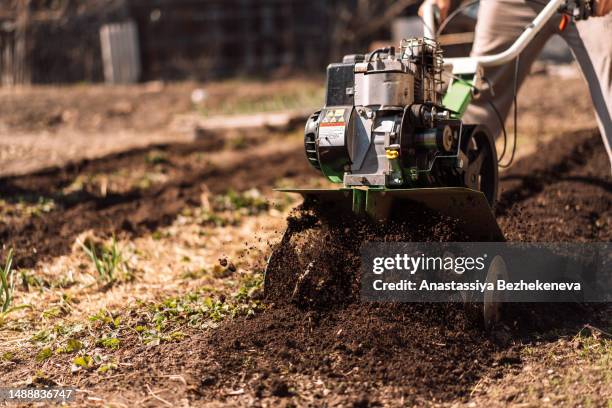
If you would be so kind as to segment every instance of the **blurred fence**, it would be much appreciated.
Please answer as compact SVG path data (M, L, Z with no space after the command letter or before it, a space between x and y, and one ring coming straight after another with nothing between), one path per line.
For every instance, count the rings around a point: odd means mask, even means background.
M26 38L27 40L27 28L30 11L27 0L18 3L12 19L0 14L0 83L4 86L8 85L25 84L30 83L30 65L28 60Z
M3 86L15 84L16 80L15 75L14 58L15 44L14 31L12 28L12 24L7 24L0 27L0 82Z
M151 78L162 77L187 77L204 78L246 74L265 74L283 67L304 70L320 67L326 59L329 51L329 25L328 16L329 0L166 0L130 0L130 13L139 26L143 59L146 63L144 75Z
M100 36L101 26L132 20L136 23L142 79L212 79L221 77L263 75L293 72L322 72L326 64L341 57L345 53L363 51L371 41L387 37L392 19L403 13L406 8L415 6L416 0L90 0L0 0L0 24L5 23L16 27L13 31L0 34L2 57L1 74L4 83L41 83L99 81L104 80L103 45ZM103 41L111 39L103 34Z
M132 20L136 23L142 79L205 79L241 75L265 75L284 69L306 71L323 66L328 60L330 37L330 11L335 3L352 0L84 0L8 0L12 6L0 6L0 24L11 26L12 30L0 30L1 72L2 84L11 84L32 81L38 83L90 81L104 80L103 46L100 35L101 26ZM111 40L107 34L102 33L102 41Z

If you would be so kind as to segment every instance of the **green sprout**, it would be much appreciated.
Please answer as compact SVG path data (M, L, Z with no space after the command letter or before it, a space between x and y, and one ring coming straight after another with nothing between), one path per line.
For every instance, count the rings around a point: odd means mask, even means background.
M0 277L1 293L0 298L2 305L2 313L7 313L12 302L12 297L14 289L14 284L12 271L13 253L13 249L11 248L8 253L6 260L5 266L0 270Z
M0 325L4 322L5 317L10 313L25 308L30 308L30 305L23 305L11 307L13 300L14 286L13 271L12 267L13 261L13 249L11 248L8 253L4 267L0 268Z
M100 279L109 282L114 282L116 279L115 272L126 264L122 253L114 236L110 246L100 245L97 249L94 243L87 244L80 242L79 243L82 248L94 265Z

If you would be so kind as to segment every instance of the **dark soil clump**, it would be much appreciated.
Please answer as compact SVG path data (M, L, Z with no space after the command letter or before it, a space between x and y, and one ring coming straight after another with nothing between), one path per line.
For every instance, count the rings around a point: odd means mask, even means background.
M465 241L470 238L460 230L458 220L436 214L417 204L407 204L385 223L375 222L365 217L357 217L351 212L342 209L318 206L311 200L306 200L304 204L295 210L288 220L288 228L281 242L275 246L266 271L266 293L268 300L282 303L288 301L302 307L335 308L339 306L357 301L359 294L360 249L364 242L416 242Z

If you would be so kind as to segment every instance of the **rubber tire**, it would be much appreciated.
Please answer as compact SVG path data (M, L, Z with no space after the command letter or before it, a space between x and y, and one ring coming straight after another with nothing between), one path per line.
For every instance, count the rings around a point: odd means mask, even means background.
M485 290L483 297L483 320L485 329L490 330L494 329L497 324L502 320L503 314L503 306L506 300L505 293L495 290ZM497 280L503 280L508 281L509 275L506 263L501 255L496 255L490 264L485 281L488 283L493 283L495 288Z

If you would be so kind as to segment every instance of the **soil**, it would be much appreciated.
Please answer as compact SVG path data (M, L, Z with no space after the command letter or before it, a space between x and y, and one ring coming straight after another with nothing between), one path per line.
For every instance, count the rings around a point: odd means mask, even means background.
M220 116L301 109L315 109L322 99L323 89L321 79L296 78L283 80L261 82L236 80L212 83L181 82L177 83L152 82L142 84L113 86L85 84L66 86L44 86L12 88L0 88L0 104L3 108L0 112L0 175L23 175L54 166L64 167L69 163L78 163L84 158L94 159L129 150L162 143L190 142L203 136L197 126L183 123L185 116L203 121Z
M372 228L345 224L341 218L333 218L334 235L325 230L317 236L334 249L318 250L313 273L321 272L321 264L327 264L326 276L334 290L317 294L318 298L306 297L309 301L290 302L279 293L293 286L296 280L273 286L272 300L278 300L263 314L253 319L238 319L209 334L193 337L189 345L167 346L153 358L149 355L136 357L136 372L158 364L167 371L189 373L194 383L193 400L237 402L228 390L240 390L253 399L238 398L242 404L268 397L274 401L294 395L303 404L308 396L312 404L375 406L379 404L429 404L465 398L482 376L499 376L507 366L521 365L518 349L512 345L512 338L527 341L536 332L553 328L559 333L576 327L587 319L598 324L598 307L577 307L573 305L524 305L510 309L510 327L489 336L468 317L460 304L361 304L353 293L338 291L356 281L348 271L358 269L357 242L371 237ZM506 235L514 240L549 241L571 240L594 241L609 241L611 237L609 222L612 193L607 158L598 133L591 131L568 135L542 147L548 153L542 160L529 157L519 161L502 177L504 190L497 215ZM384 239L413 240L450 240L461 238L452 228L436 229L449 223L433 221L429 235L422 235L420 227L398 235L388 234ZM284 268L274 271L278 278L304 270L304 263L291 245ZM306 208L298 219L290 219L288 227L295 232L321 223ZM329 394L303 389L302 377L321 380ZM180 360L185 347L193 351L188 360ZM346 228L361 231L358 238L350 238Z
M57 208L41 217L22 217L7 223L0 222L0 241L8 247L16 248L15 258L17 267L31 267L39 262L68 252L77 235L92 228L103 236L122 233L139 235L171 222L184 207L200 205L202 193L226 192L229 186L238 192L254 188L271 188L275 181L284 177L308 177L316 174L302 158L302 152L296 148L296 140L284 140L283 136L266 134L265 139L257 135L242 141L242 150L221 156L223 162L215 165L213 156L225 147L224 140L218 137L207 138L200 142L185 144L161 145L122 153L24 176L0 178L0 199L23 201L36 204L42 199L53 199ZM101 192L98 184L86 185L72 193L69 187L78 180L89 180L97 175L111 173L120 168L125 174L154 172L164 174L166 181L146 189L130 185L118 187L119 192ZM255 148L262 140L268 143Z
M490 336L456 304L361 304L353 292L316 292L319 297L306 296L307 301L289 302L283 293L293 282L277 286L268 299L268 310L254 318L237 318L212 331L193 333L187 340L151 348L132 343L120 351L121 360L130 362L117 380L82 376L80 387L116 396L127 380L135 390L158 383L170 373L179 373L184 383L174 395L194 403L215 401L219 404L251 405L259 401L274 405L285 400L301 404L362 406L428 404L465 400L482 377L501 377L506 370L521 364L518 342L528 342L536 331L555 329L556 335L573 329L587 321L598 325L601 311L598 307L552 306L526 306L512 310L514 317L502 331ZM597 131L585 131L563 136L540 147L547 155L523 158L501 177L502 195L496 214L507 240L552 241L610 241L611 235L612 178L606 173L609 165ZM252 150L237 158L243 165L231 172L196 166L190 159L190 149L208 151L219 147L214 143L200 146L162 146L173 181L147 191L111 197L88 196L62 202L62 209L44 222L33 219L3 228L3 240L22 243L17 248L37 243L38 255L18 254L18 263L29 264L45 255L54 256L67 249L76 233L86 228L130 234L152 229L174 217L184 205L197 205L203 180L210 190L220 191L230 185L236 188L271 185L274 177L310 174L299 150L261 166L261 159ZM468 238L454 228L453 220L418 217L426 210L414 209L411 219L430 219L409 230L402 224L384 230L369 224L349 224L341 217L334 217L329 231L307 204L289 220L289 228L298 231L319 225L319 238L334 246L334 251L315 252L319 260L314 272L327 272L335 288L350 287L345 280L353 280L342 271L355 270L359 261L355 255L359 242L375 237L390 240L460 240ZM110 163L131 166L143 161L144 150L56 171L4 180L2 195L41 193L66 186L77 174L107 170ZM304 268L299 257L276 272L290 275ZM345 233L343 239L336 239L338 231ZM347 228L360 233L351 235Z
M440 219L416 207L409 216L419 221L408 230L402 222L394 226L349 223L341 216L323 224L307 203L289 219L289 228L297 233L287 255L294 263L279 263L275 272L289 276L267 293L266 310L250 318L242 317L229 320L213 330L194 330L183 340L152 347L141 344L135 336L122 339L122 346L113 356L122 363L117 373L106 377L85 371L70 373L71 356L61 356L46 365L46 375L62 383L73 383L104 400L117 401L117 405L287 405L335 406L422 405L465 403L484 378L499 378L522 364L522 346L543 338L552 341L587 324L609 326L609 306L526 305L508 310L505 326L493 334L487 333L458 304L363 304L356 299L355 280L345 272L357 270L359 260L355 252L362 241L371 239L448 241L469 239L448 219ZM102 235L143 236L173 222L184 209L202 205L202 193L253 188L269 189L283 177L296 185L318 175L305 163L300 138L275 135L244 140L240 149L227 149L225 141L213 138L194 144L165 144L80 162L36 173L0 179L0 199L13 204L19 202L34 206L50 198L56 206L42 216L19 214L4 218L0 226L0 240L5 248L16 247L16 265L23 269L68 253L77 235L91 229ZM612 237L612 176L600 135L593 129L565 133L537 146L533 154L519 158L512 168L501 175L501 197L495 213L507 241L558 241L609 242ZM295 286L298 271L303 271L309 254L316 255L312 281L306 283L296 301L287 295L287 289ZM155 174L162 178L144 187L130 181L112 185L113 175L120 168L125 180L136 174ZM304 245L300 232L316 229L315 242L324 242L333 248L321 252L316 245ZM333 290L322 291L311 285L323 278ZM1 380L15 380L5 364L0 370ZM160 398L158 389L169 390Z
M289 217L287 230L280 243L274 246L272 255L266 269L265 284L267 300L280 303L288 301L305 307L326 309L333 308L358 301L360 282L358 271L360 270L360 249L364 242L428 242L445 241L449 242L466 241L470 239L459 227L461 221L440 215L418 205L404 206L398 211L394 211L388 222L382 223L374 222L365 218L357 218L349 211L340 207L334 208L333 203L317 204L314 200L309 198Z

